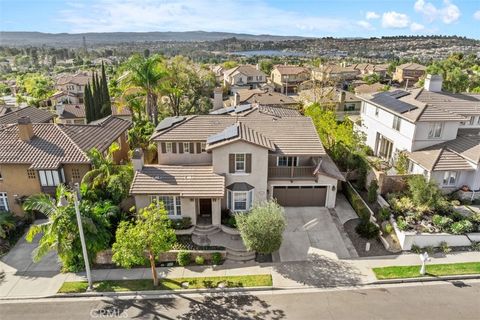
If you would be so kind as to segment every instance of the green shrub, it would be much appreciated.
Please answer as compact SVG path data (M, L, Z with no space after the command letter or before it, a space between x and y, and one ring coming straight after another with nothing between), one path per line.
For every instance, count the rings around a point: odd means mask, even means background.
M12 213L8 211L0 211L0 238L6 239L9 232L15 228L15 221L13 213Z
M377 195L378 185L376 180L372 180L368 188L368 196L367 196L369 204L370 203L375 203L377 199Z
M453 220L449 217L437 215L434 215L432 218L432 222L434 225L435 226L439 228L443 231L448 231L450 226L453 222Z
M443 241L441 243L440 241L439 247L442 252L446 254L451 252L452 250L449 246L447 242Z
M390 223L386 223L384 228L384 232L387 234L391 234L392 233L394 229L392 225Z
M190 228L192 226L191 219L190 217L183 217L179 219L172 219L172 227L177 230L182 230Z
M429 255L433 255L435 251L435 248L432 246L428 246L424 247L420 250L423 252L427 252Z
M358 234L362 237L367 239L371 239L376 238L379 234L379 230L378 226L370 221L366 220L361 220L359 224L357 225L355 229Z
M480 241L473 241L471 245L471 249L474 251L480 251Z
M189 252L187 251L179 251L177 255L177 261L178 265L182 266L186 266L186 265L190 264L191 260L191 257Z
M418 254L422 253L422 248L415 244L412 244L411 249L412 252Z
M406 231L408 228L408 224L405 220L404 217L400 216L401 217L398 217L396 221L398 229L402 231Z
M472 214L469 218L469 220L473 223L480 224L480 212L476 212Z
M409 159L406 153L401 151L397 155L395 163L395 168L398 174L407 174L408 171Z
M195 263L198 265L203 265L205 262L205 258L201 256L196 256L195 259Z
M454 212L450 212L449 217L453 219L453 221L458 222L456 221L461 221L465 219L465 216L461 214L461 213L457 211L452 211Z
M461 204L461 202L457 199L451 200L451 205L456 206L460 206Z
M390 218L391 213L389 209L387 208L381 208L378 213L379 216L382 221L388 221Z
M435 209L445 201L445 198L442 193L438 186L435 182L426 180L425 177L417 175L412 177L408 179L408 183L409 191L411 195L411 200L415 206L424 205Z
M232 228L237 228L237 223L235 218L236 217L232 215L232 216L229 217L227 221L227 226L231 227Z
M473 224L468 220L462 220L452 224L450 227L450 232L453 234L464 234L473 230Z
M212 262L214 265L218 265L220 264L222 260L222 256L220 252L214 252L212 255Z

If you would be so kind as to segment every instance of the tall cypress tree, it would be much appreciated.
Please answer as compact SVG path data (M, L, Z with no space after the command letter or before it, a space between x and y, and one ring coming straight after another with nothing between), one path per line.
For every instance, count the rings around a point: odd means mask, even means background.
M93 109L92 102L92 101L90 85L89 83L85 86L84 93L84 99L85 111L87 123L89 123L94 120L94 116L92 112L92 107Z
M112 114L111 106L111 103L108 88L107 78L106 75L103 61L102 60L101 73L101 81L103 104L103 108L102 113L103 117L105 117Z

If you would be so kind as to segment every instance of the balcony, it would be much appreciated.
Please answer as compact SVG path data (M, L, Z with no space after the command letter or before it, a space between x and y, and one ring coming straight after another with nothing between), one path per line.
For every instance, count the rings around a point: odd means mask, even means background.
M275 179L315 179L314 173L316 166L295 166L287 167L273 166L268 167L268 180Z

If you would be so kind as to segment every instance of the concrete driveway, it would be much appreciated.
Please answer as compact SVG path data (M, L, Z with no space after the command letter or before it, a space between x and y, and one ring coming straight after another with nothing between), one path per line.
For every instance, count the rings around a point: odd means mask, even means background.
M308 260L308 256L314 254L327 256L334 259L343 258L351 258L345 243L328 209L321 207L285 207L285 212L287 224L279 254L281 262L294 261L304 261Z

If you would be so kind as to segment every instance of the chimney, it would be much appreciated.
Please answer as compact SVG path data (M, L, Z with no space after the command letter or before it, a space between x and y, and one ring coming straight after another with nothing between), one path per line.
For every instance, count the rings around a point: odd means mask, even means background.
M346 98L346 92L344 90L340 90L338 97L339 95L339 101L340 103L344 103Z
M256 70L260 71L258 70L260 70L260 66L258 62L256 65Z
M443 79L441 75L436 75L428 74L424 82L424 89L428 91L435 92L441 92L442 90Z
M221 108L223 108L223 89L220 87L218 87L214 89L214 97L213 106L213 110L217 110Z
M133 170L136 171L141 171L144 165L144 154L142 149L140 148L136 148L133 152L132 156L132 160Z
M31 121L29 117L22 117L18 119L18 132L20 140L27 142L29 142L33 137L34 136L33 129Z
M234 106L238 106L240 103L240 94L237 92L235 92L234 95L233 104Z
M60 102L55 106L57 115L60 116L64 113L64 107L63 102Z

